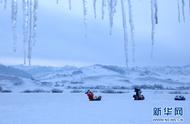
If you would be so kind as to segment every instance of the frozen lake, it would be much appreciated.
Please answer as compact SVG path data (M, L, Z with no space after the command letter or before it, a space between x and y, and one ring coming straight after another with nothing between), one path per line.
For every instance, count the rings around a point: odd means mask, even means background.
M161 92L157 92L152 95L153 92L149 91L142 92L145 96L145 101L135 101L132 99L133 91L123 94L97 94L103 97L102 101L98 101L94 102L88 101L86 95L81 93L77 94L65 93L65 94L37 93L30 94L20 93L0 94L0 112L1 110L0 119L0 124L146 124L159 123L152 120L155 118L164 119L162 118L175 119L182 119L175 123L173 119L172 123L189 124L190 120L189 116L190 114L190 94L183 95L188 99L185 101L174 101L175 94L169 94ZM174 110L177 106L183 109L182 115L175 115ZM153 114L153 108L161 108L162 114L157 116ZM164 115L164 108L172 108L172 112L171 115Z

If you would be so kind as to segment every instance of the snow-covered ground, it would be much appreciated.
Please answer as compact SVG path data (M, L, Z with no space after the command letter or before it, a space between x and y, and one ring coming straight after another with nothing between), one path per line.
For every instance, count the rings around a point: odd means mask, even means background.
M186 93L185 97L188 99L185 101L174 101L173 99L175 95L173 94L168 94L164 92L144 91L143 93L146 97L144 101L134 101L132 98L133 92L122 94L96 94L98 95L102 95L103 99L100 101L92 102L88 100L85 94L73 94L69 93L63 94L51 94L47 93L43 94L25 94L21 93L7 94L1 94L0 97L0 124L154 124L152 123L159 124L152 119L173 119L173 121L167 122L159 122L165 124L190 124L190 117L189 119L190 112L190 95ZM156 117L153 113L153 108L161 107L162 111L162 115ZM173 110L177 107L181 107L183 110L183 115L175 115ZM164 115L164 107L172 108L172 115ZM175 122L175 120L179 122Z
M75 67L69 66L61 67L23 66L22 65L10 66L0 65L0 124L78 124L142 124L165 123L174 124L172 123L189 124L190 122L190 106L190 66L174 67L135 67L127 69L125 67L102 65L96 65L85 67ZM134 93L133 88L139 86L142 90L145 97L145 101L134 101L132 97ZM102 101L90 102L84 92L89 89L93 90L96 95L100 95L103 97ZM184 101L175 101L174 99L176 95L182 95L187 99ZM159 108L159 109L161 115L154 115L154 110ZM177 115L176 114L176 110L180 110ZM60 92L58 93L52 93L52 91Z

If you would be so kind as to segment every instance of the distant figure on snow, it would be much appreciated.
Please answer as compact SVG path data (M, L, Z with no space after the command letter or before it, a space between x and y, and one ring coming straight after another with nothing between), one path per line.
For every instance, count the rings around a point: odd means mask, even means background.
M94 96L93 92L89 90L84 94L87 94L89 101L100 101L101 100L101 96L96 97L98 96Z
M140 88L136 88L134 89L136 94L134 95L133 96L134 100L144 100L145 99L143 95L141 95L142 92Z

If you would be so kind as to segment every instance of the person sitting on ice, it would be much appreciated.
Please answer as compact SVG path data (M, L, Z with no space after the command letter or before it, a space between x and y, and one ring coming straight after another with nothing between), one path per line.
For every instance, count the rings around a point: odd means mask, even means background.
M94 95L92 91L88 90L86 93L90 101L92 101L94 99Z
M134 95L133 96L134 100L144 100L146 98L141 94L142 92L140 88L136 88L134 89L136 94Z
M94 96L93 92L89 90L86 92L86 93L88 97L89 101L100 101L101 100L101 96L96 97L98 96Z

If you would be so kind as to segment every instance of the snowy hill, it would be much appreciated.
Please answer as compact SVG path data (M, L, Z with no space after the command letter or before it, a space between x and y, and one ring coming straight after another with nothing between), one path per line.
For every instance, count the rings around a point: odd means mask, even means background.
M128 69L124 67L101 65L96 65L85 67L74 67L70 66L60 67L51 67L31 66L31 67L19 65L15 66L6 66L0 65L0 76L1 74L0 83L1 87L5 88L5 87L13 92L24 92L26 93L4 94L0 95L1 102L0 103L0 108L4 113L0 115L0 123L5 124L9 124L13 122L17 124L21 122L29 124L39 124L43 123L47 124L52 123L60 123L79 124L90 123L95 124L98 122L108 124L120 124L127 123L140 124L138 123L147 124L157 123L156 119L160 117L161 119L166 117L171 118L171 123L175 123L179 122L183 124L189 124L190 120L189 118L190 88L190 66L178 67L157 67L153 68L143 67L135 67ZM160 107L164 111L166 107L174 109L180 107L185 111L183 115L177 116L173 114L165 116L164 114L159 116L151 114L154 107ZM134 101L132 97L134 93L131 89L137 85L143 89L143 95L145 96L145 100L141 101ZM103 99L95 102L89 101L84 93L88 89L92 89L96 95L101 95ZM183 101L174 101L176 94L183 94L187 100ZM63 94L53 94L52 91L63 91ZM15 80L22 83L18 85L14 85ZM143 116L137 118L138 113L143 113ZM14 84L12 85L8 87L8 84Z
M22 70L14 68L10 66L8 66L0 65L0 74L3 75L10 75L20 77L29 78L33 78L31 77L33 76L28 73Z
M26 93L4 94L0 95L1 102L0 103L0 108L4 113L0 115L0 123L5 124L9 124L13 122L17 124L21 122L29 124L39 124L43 123L47 124L52 123L60 123L79 124L90 123L95 124L98 122L108 124L120 124L127 123L140 124L138 123L147 124L157 123L156 119L160 117L161 119L166 117L171 118L171 123L175 123L179 122L182 124L189 124L190 120L189 118L190 88L190 70L189 66L179 67L158 67L154 68L138 67L127 69L123 67L103 65L96 65L78 68L70 66L60 67L51 67L31 66L31 67L19 65L10 67L1 65L0 75L5 77L0 79L0 85L4 88L5 83L14 84L15 77L16 78L23 82L18 85L13 85L7 88L13 92L24 92ZM183 115L177 116L173 114L165 116L164 114L157 116L152 114L155 107L160 107L163 112L166 106L173 109L180 107L185 111ZM143 89L143 95L145 96L145 100L141 101L134 101L132 97L134 93L131 89L137 85ZM103 99L95 102L89 101L84 93L88 89L92 89L96 95L101 95ZM174 101L176 94L183 94L187 100L183 101ZM55 91L63 91L63 94L57 94L49 93L54 90ZM137 118L138 113L143 113L143 116ZM14 76L14 80L10 78ZM49 94L42 94L47 93Z
M14 89L18 87L22 87L22 88L30 86L33 84L35 85L34 82L35 82L33 76L29 73L28 73L25 71L9 66L0 65L0 85L1 89L5 90L9 90Z
M136 86L140 87L144 89L156 90L190 90L190 66L174 67L134 67L128 69L124 67L115 66L111 65L95 65L84 67L75 67L71 66L59 67L26 66L20 65L12 66L8 66L0 65L0 86L8 88L13 90L19 86L20 91L38 89L42 89L48 91L55 88L58 89L70 92L83 92L88 89L92 89L98 92L120 92L118 93L126 92Z

